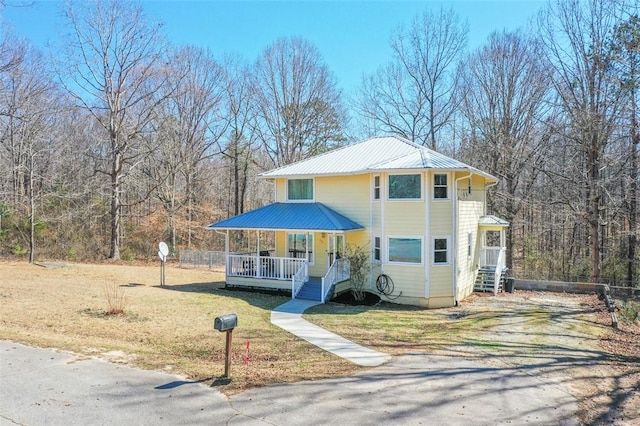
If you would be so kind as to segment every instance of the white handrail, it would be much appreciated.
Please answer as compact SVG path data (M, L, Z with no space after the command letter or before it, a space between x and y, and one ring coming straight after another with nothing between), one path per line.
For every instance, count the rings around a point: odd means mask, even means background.
M294 300L301 289L304 283L308 281L308 262L305 258L303 263L299 270L295 273L291 279L292 283L292 297Z
M498 291L498 285L503 271L506 265L506 261L505 256L506 248L502 247L499 253L494 273L494 295L497 295Z
M492 266L497 264L498 259L500 252L504 247L487 246L483 246L481 250L480 261L480 266Z
M350 275L350 262L345 258L341 258L335 260L321 281L321 303L325 303L326 298L334 285L338 282L348 279Z

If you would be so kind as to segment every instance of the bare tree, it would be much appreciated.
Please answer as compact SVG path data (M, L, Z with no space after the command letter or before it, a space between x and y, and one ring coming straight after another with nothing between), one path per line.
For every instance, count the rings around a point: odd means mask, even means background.
M163 183L158 188L157 194L168 214L173 249L177 246L176 221L178 211L184 208L187 225L186 234L186 243L190 248L194 205L199 176L199 167L202 162L218 153L218 142L228 127L227 118L223 115L224 101L224 70L213 58L210 52L195 47L187 47L178 50L172 57L164 78L168 84L158 92L157 96L166 98L162 105L161 111L155 123L157 134L152 138L159 149L156 155L158 163L159 181Z
M326 150L332 147L332 142L340 142L343 138L342 130L345 122L345 116L340 92L337 88L333 75L323 61L317 49L307 41L297 38L285 39L278 40L262 53L255 66L254 91L259 123L257 127L258 135L274 165L279 166L291 163Z
M539 22L542 39L552 67L554 88L557 93L568 124L562 131L564 139L574 143L582 169L573 176L582 191L580 201L581 214L589 228L589 239L591 271L591 280L598 283L601 278L601 242L600 227L604 221L602 216L604 179L603 171L608 165L605 155L619 116L623 99L619 82L611 74L613 56L608 44L616 22L615 4L607 0L557 0L540 15Z
M457 91L459 87L456 69L467 44L468 25L460 20L453 10L440 9L435 13L429 10L414 19L408 29L402 27L393 35L391 43L393 58L391 62L371 76L365 77L355 103L357 112L366 120L370 121L380 130L401 136L434 149L438 148L438 135L450 121L458 106Z
M251 72L249 67L236 57L228 57L224 64L227 71L226 90L229 125L229 129L226 139L226 145L219 150L229 160L230 178L230 187L228 197L231 207L227 212L227 216L242 214L245 210L245 200L249 181L248 176L257 150L255 126L256 126L256 108L253 100L250 83L251 79Z
M463 83L467 89L462 104L462 111L469 123L471 144L468 157L479 166L500 178L500 183L490 201L490 209L512 223L530 194L545 158L545 148L548 137L545 123L548 111L550 79L546 71L547 64L542 60L541 50L536 42L520 33L503 33L492 33L486 45L470 55L464 68ZM507 242L507 265L512 268L514 242L512 234L515 225L509 228Z
M162 68L160 25L147 23L140 7L120 0L99 0L91 3L68 4L66 15L72 30L66 41L65 60L60 67L61 81L80 107L87 110L104 130L105 147L96 171L106 175L110 181L110 223L111 231L109 257L115 260L120 258L121 225L123 184L129 169L139 161L141 154L139 143L153 116L156 99L154 95L163 84L162 78L153 78Z
M49 172L55 146L55 118L57 107L54 100L58 98L55 94L55 87L45 69L41 55L31 50L23 50L19 60L12 67L5 67L0 79L2 86L0 102L2 109L0 113L2 125L0 143L10 161L12 196L14 208L26 214L27 218L25 230L27 234L29 263L33 263L35 259L36 243L36 229L42 229L43 224L36 211L39 200L51 184Z
M634 14L630 14L621 22L616 25L612 42L612 50L615 57L614 61L618 77L627 96L628 101L624 103L623 117L628 131L629 146L628 151L628 170L626 182L623 186L628 189L624 197L629 225L627 244L627 266L626 270L628 286L632 286L635 280L637 267L636 252L638 241L638 195L639 177L638 170L639 166L640 126L638 115L640 88L640 20L637 6Z

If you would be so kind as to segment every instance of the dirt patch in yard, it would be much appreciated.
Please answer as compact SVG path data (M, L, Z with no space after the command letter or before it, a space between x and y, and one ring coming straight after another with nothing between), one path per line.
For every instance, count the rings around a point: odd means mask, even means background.
M458 344L443 348L439 352L481 358L488 363L504 368L523 369L545 381L567 387L579 401L580 411L578 415L584 424L596 425L605 424L640 424L640 327L637 322L621 322L618 330L611 328L611 316L596 295L578 295L523 291L512 294L506 293L496 296L474 295L463 303L460 311L462 315L469 316L493 312L494 323L485 329L476 328L471 335Z

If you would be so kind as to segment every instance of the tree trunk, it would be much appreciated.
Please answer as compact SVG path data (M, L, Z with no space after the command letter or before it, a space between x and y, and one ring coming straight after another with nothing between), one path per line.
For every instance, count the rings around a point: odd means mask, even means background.
M601 278L601 253L599 224L600 220L600 204L599 187L600 163L597 136L592 134L589 152L589 175L587 185L587 220L589 225L591 260L591 281L594 283L599 283Z
M121 208L121 201L120 197L121 189L120 175L121 163L121 157L119 154L115 154L112 165L111 178L111 195L110 218L111 233L110 238L110 249L109 258L113 260L120 260L120 230Z
M35 258L35 199L34 176L34 168L35 164L34 157L34 153L30 151L30 160L29 183L29 221L30 229L29 252L29 263L33 265Z
M638 186L638 146L640 142L640 131L638 125L635 82L631 94L631 142L630 175L631 183L630 181L629 224L628 250L627 257L627 285L632 288L635 284L635 264L637 237L638 219L637 208ZM635 75L635 69L631 73Z

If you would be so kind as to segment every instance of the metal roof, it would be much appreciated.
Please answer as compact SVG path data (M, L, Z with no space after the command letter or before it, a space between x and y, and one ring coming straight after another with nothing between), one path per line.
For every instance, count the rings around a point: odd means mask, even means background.
M446 170L464 170L478 174L497 182L496 178L469 165L402 138L394 136L375 137L347 146L340 148L288 165L260 174L265 178L307 176L332 175L343 175L367 173L372 171L429 169Z
M214 229L230 229L283 230L305 230L325 232L342 231L340 232L364 229L364 227L320 203L275 203L208 225L207 228Z
M492 215L483 215L485 216L481 216L478 223L479 223L479 225L491 226L489 225L498 226L502 226L506 227L509 226L509 222L496 216Z

